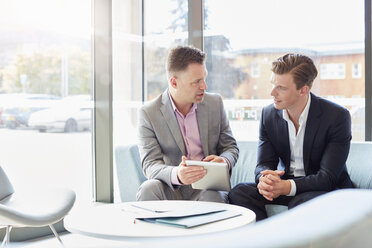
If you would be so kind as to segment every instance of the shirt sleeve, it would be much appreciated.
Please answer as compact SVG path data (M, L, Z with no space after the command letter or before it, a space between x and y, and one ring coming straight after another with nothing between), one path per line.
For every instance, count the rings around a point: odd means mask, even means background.
M296 194L296 182L295 184L294 180L290 179L289 180L291 184L291 188L290 193L286 196L295 196Z
M171 172L171 183L174 185L182 185L182 184L178 179L178 175L177 177L178 171L178 167L174 167Z

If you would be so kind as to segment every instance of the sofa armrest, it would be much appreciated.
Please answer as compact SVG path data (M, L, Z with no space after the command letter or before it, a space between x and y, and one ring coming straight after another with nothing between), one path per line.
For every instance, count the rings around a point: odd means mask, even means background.
M372 155L371 151L372 147L372 142L352 142L351 145L349 154L348 158L346 162L347 169L354 187L358 188L367 189L372 189Z
M143 174L140 161L140 157L137 145L127 145L125 146L120 146L116 147L115 152L115 160L117 175L120 197L122 202L132 201L136 201L136 194L139 187L146 179Z
M372 191L368 190L354 189L345 189L343 190L337 190L320 196L288 211L282 214L274 216L265 220L239 228L216 233L212 233L193 237L182 237L168 238L159 242L152 242L151 248L169 247L186 248L195 246L207 248L240 247L271 247L276 248L283 247L365 247L372 243L372 235L370 235L372 228Z

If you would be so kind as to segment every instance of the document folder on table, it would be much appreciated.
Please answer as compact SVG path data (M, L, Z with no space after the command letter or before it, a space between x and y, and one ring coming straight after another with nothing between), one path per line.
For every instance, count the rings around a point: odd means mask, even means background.
M154 218L178 217L194 216L204 214L223 211L227 208L221 204L221 206L206 206L200 207L196 202L194 205L190 204L186 207L182 206L165 208L161 208L148 206L147 207L146 202L137 202L130 205L137 210L142 210L135 213L135 218L139 219Z
M187 208L165 209L160 209L151 208L145 205L141 201L141 204L131 204L131 206L143 211L136 213L135 218L141 220L153 223L165 224L174 226L178 227L189 228L230 218L237 216L242 214L230 210L226 210L225 206L210 206L198 207L195 203L195 206L188 206Z
M141 220L149 222L169 225L177 227L188 228L194 227L214 222L230 218L241 215L240 213L235 212L227 210L222 211L192 216L180 217L173 217L155 218L151 218L141 219Z

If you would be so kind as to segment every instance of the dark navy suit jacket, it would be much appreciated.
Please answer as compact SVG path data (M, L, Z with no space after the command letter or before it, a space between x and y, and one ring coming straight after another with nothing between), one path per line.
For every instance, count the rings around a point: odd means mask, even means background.
M329 191L340 188L351 188L352 184L346 168L346 162L349 152L351 137L351 119L348 110L336 104L322 98L320 98L311 93L311 102L306 125L303 148L303 154L304 168L306 176L297 178L293 178L296 184L296 194L312 191ZM287 122L282 118L283 110L277 110L272 103L263 109L261 116L260 126L257 165L255 171L256 184L260 176L260 172L264 170L286 170L282 179L287 179L290 165L290 150L288 129Z

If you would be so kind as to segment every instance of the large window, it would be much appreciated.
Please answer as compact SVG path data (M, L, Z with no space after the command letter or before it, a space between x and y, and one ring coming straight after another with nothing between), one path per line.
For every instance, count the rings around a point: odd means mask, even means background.
M302 53L312 57L320 73L313 84L312 92L344 106L349 110L352 117L353 141L363 141L365 134L365 101L364 9L364 0L349 1L345 0L314 1L296 0L268 0L262 1L230 0L200 0L204 5L204 27L203 34L204 50L207 54L207 68L208 72L207 83L209 92L215 92L222 95L234 135L239 140L257 140L260 115L263 107L272 103L270 93L272 86L270 82L272 61L288 52ZM201 30L190 30L188 16L198 15L188 4L192 1L170 0L145 1L123 0L114 0L112 9L113 41L112 57L113 61L113 134L114 149L119 145L133 144L137 142L137 111L142 104L155 98L167 88L167 81L165 73L165 62L169 48L181 44L189 44L189 30L196 34ZM125 187L125 180L120 187L116 165L114 161L114 194L116 202L123 200L120 188Z
M219 93L224 97L234 135L239 140L256 140L258 136L258 125L260 113L263 106L271 103L270 65L273 60L289 52L303 53L314 59L319 72L312 89L313 93L336 102L344 106L349 110L352 117L352 124L353 140L364 141L364 88L365 82L364 73L364 1L332 0L327 1L317 0L313 1L297 0L276 0L256 1L234 0L228 2L221 0L205 0L205 50L208 54L207 68L209 72L208 82L208 90Z
M143 1L143 7L140 1L133 1L129 0L121 1L113 1L113 138L114 148L120 145L132 144L137 142L137 114L138 108L142 106L143 102L153 99L162 93L167 87L167 80L165 70L165 62L169 48L178 44L187 44L187 14L188 10L187 1L167 0L159 0L155 1L147 0ZM127 186L125 181L125 176L117 168L114 162L114 201L120 201L126 199L122 189Z
M52 187L65 187L73 189L77 194L77 204L92 202L92 156L91 133L91 90L92 86L91 73L91 0L78 1L68 0L12 0L14 1L0 1L0 163L11 179L16 189L33 186Z

